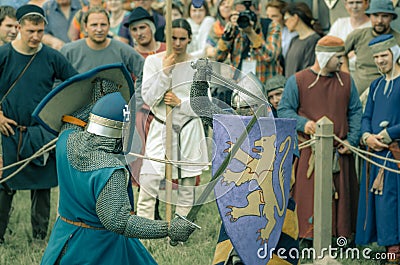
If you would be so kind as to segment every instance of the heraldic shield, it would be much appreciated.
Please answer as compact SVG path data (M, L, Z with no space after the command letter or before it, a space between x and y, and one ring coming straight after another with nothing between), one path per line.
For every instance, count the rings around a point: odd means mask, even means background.
M260 117L249 133L248 137L231 159L225 171L219 178L214 190L220 215L227 233L236 251L244 263L252 265L267 264L280 237L289 197L290 184L292 168L293 152L296 145L296 121L292 119L279 119ZM212 165L212 170L214 174L230 151L241 134L244 128L250 120L250 116L224 115L214 115L214 139L215 147L213 151L214 158Z

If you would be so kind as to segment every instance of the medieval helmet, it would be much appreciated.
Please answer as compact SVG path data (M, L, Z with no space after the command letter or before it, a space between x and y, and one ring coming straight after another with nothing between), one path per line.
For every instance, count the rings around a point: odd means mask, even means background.
M108 94L99 99L93 107L89 117L89 121L86 128L86 131L93 134L110 138L122 138L122 133L124 118L124 109L127 103L119 91L114 93Z

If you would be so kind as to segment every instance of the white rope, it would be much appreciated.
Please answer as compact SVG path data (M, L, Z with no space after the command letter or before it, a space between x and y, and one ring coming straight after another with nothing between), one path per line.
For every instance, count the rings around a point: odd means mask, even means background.
M335 135L334 136L335 140L347 147L354 153L370 163L375 165L388 171L395 173L400 174L400 170L397 170L387 167L376 162L362 154L363 153L368 154L376 158L378 158L382 160L391 162L396 163L400 163L400 161L394 159L388 158L371 153L352 146L348 144Z
M0 184L10 179L16 175L24 168L34 159L44 154L45 153L50 151L56 147L56 146L54 143L59 139L57 138L56 138L51 141L38 150L37 152L30 157L22 161L25 161L18 169L11 174L5 178L0 180ZM18 162L8 166L8 168L15 166L17 164L21 164L22 160ZM6 167L2 168L0 169L3 170L6 168Z
M210 163L203 163L184 161L170 160L166 159L162 159L151 157L145 156L137 153L129 152L128 155L131 155L140 158L157 162L168 164L172 164L190 166L210 166L213 165L209 162Z
M316 140L317 139L313 138L308 140L304 142L302 142L302 143L298 145L298 149L300 150L308 147L313 145L313 143L314 145Z

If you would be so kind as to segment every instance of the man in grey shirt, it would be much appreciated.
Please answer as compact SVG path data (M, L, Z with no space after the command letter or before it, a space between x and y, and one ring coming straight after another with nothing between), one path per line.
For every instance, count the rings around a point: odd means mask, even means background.
M101 7L94 7L88 10L87 15L83 22L85 30L87 33L87 37L67 44L61 49L61 53L67 58L78 72L85 72L101 65L122 62L131 74L133 79L135 80L135 87L140 88L142 80L142 73L144 61L143 57L128 45L113 39L107 37L110 27L108 12ZM136 102L136 106L140 106L143 104L139 89L135 89Z

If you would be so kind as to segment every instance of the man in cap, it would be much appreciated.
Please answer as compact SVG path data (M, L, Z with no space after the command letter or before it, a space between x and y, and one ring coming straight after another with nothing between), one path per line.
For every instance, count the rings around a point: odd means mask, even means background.
M382 75L371 83L365 111L362 118L362 142L368 147L370 151L382 157L400 159L389 149L389 145L397 143L400 136L400 113L399 109L400 95L400 66L399 62L400 48L394 36L387 34L375 38L369 43L375 63ZM361 184L357 224L356 243L362 245L376 242L381 246L385 246L388 253L389 264L400 264L400 204L399 197L400 191L399 180L400 174L389 171L365 161ZM399 171L399 164L394 163L377 158L370 158L380 165Z
M161 42L165 41L165 34L164 32L166 21L163 15L162 15L158 12L152 8L153 0L140 1L136 0L135 2L134 0L134 8L141 7L147 11L153 18L154 23L156 28L156 32L154 34L156 40ZM124 25L124 27L120 27L118 34L120 38L120 40L127 44L132 42L131 41L129 29L125 24L128 20L130 18L126 17L125 17L122 22Z
M135 41L134 49L145 58L149 55L165 51L167 45L163 42L156 41L155 36L156 30L153 17L143 8L139 6L133 9L128 19L128 22L123 25L129 28L131 36ZM144 103L141 93L141 87L138 87L136 91L136 107L138 111L136 115L136 128L141 138L143 144L142 147L141 154L144 154L145 145L150 125L155 115L150 111L150 107ZM133 183L138 182L142 160L143 159L137 158L130 167L133 178ZM158 210L158 203L156 203L155 216L156 219L161 219Z
M355 55L356 55L355 70L352 76L354 79L359 95L361 95L369 86L371 82L380 76L380 74L373 60L373 56L368 46L369 41L370 41L377 36L384 34L392 34L399 44L400 40L400 34L391 28L390 23L397 18L397 14L394 10L392 0L371 0L369 7L365 12L370 18L372 27L358 29L349 34L345 43L345 53L347 54L354 50Z
M281 100L282 94L287 80L284 76L280 75L277 75L267 80L265 87L265 88L267 95L268 102L271 104L274 117L277 117L277 111L279 103Z
M52 90L55 79L65 80L77 73L70 63L58 52L41 43L47 21L43 10L35 5L24 5L17 10L16 15L19 25L20 38L0 47L0 96L1 100L0 123L0 131L2 135L3 158L4 166L10 165L18 161L29 157L55 137L32 119L31 114L43 97ZM45 155L33 160L20 172L6 183L10 189L2 186L0 192L0 242L4 240L5 231L7 227L13 196L16 190L31 189L31 220L33 231L33 238L43 239L46 237L50 210L50 188L57 186L57 181L55 165L55 159L52 153L46 153ZM15 168L3 171L3 178L8 176L14 172Z
M145 58L149 55L157 53L166 50L166 44L162 42L156 41L154 36L156 30L153 17L142 7L138 7L133 9L128 19L128 22L123 25L129 28L130 33L132 37L135 41L134 49L138 52Z
M316 62L311 68L300 71L288 79L278 110L278 118L293 118L297 120L298 142L303 142L309 139L315 133L317 121L325 115L334 123L334 134L352 146L358 146L362 110L357 91L353 81L348 73L339 71L343 61L344 49L344 43L340 38L332 36L325 36L318 41L316 48ZM358 192L358 187L355 170L354 158L346 145L340 145L336 142L332 148L340 165L340 172L334 171L333 225L333 235L350 238L354 232L354 227L356 215ZM299 238L313 238L313 227L312 223L314 190L314 174L312 149L309 147L301 150L298 165L295 172L296 181L293 190L293 195L298 207L299 225Z
M18 23L16 17L16 11L13 7L9 6L0 6L0 46L10 42L14 40L17 36L18 32Z
M144 265L157 264L138 239L148 239L169 237L174 241L186 241L195 229L194 224L181 218L175 218L170 225L165 221L150 220L130 213L131 207L127 193L128 173L123 164L115 155L122 151L122 136L124 116L125 100L120 93L116 92L106 95L97 101L91 111L88 123L84 131L67 129L61 133L56 147L57 165L59 176L60 197L58 211L59 215L54 226L50 239L41 264L135 264Z

